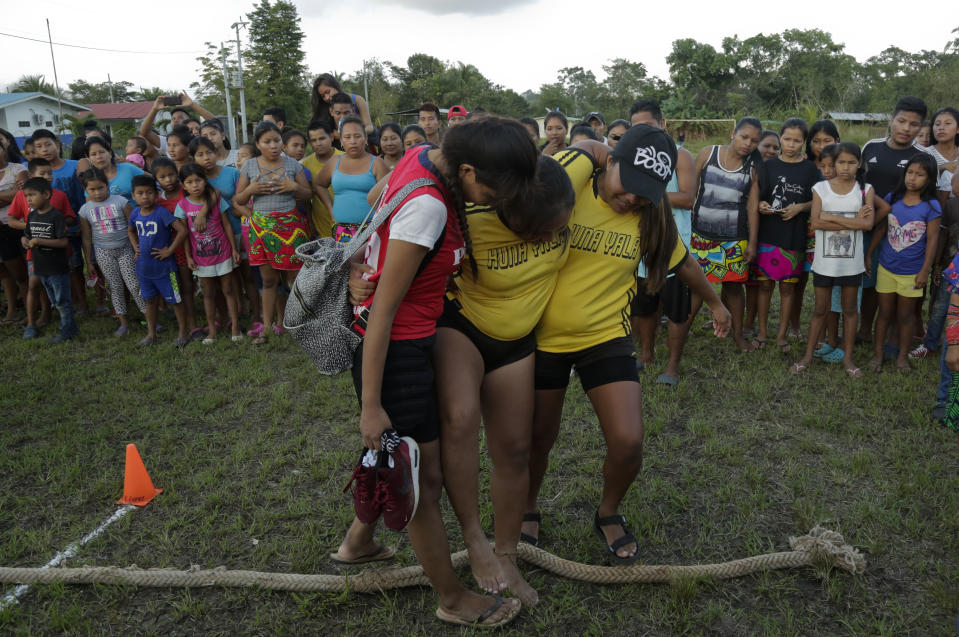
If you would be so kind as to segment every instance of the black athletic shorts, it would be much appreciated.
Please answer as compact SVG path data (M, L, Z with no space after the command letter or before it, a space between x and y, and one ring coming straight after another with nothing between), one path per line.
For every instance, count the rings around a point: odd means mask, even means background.
M846 286L859 287L862 282L862 273L854 275L836 277L832 277L813 272L813 286L816 287L830 288L834 286Z
M437 327L444 327L454 329L466 335L475 346L481 355L484 363L484 373L487 374L499 368L520 360L536 351L536 340L533 332L517 340L507 341L498 340L488 336L473 325L460 311L460 306L457 301L446 298L443 313L437 322Z
M390 341L384 366L381 395L381 403L394 428L400 436L410 436L418 443L430 442L439 439L439 425L431 354L436 335L422 339ZM352 375L357 398L361 401L362 391L362 364L363 344L361 343L354 355Z
M613 382L628 381L639 382L634 354L635 346L631 337L620 337L577 352L563 353L554 353L537 350L535 366L535 389L540 390L562 389L568 386L571 370L574 365L584 391Z
M21 243L22 231L11 228L5 225L0 225L0 261L12 260L24 256L24 252Z
M638 279L637 293L631 305L631 316L647 316L657 314L662 303L663 312L672 323L685 323L688 319L691 308L691 291L676 275L667 278L663 288L657 294L647 294L645 288L645 278Z

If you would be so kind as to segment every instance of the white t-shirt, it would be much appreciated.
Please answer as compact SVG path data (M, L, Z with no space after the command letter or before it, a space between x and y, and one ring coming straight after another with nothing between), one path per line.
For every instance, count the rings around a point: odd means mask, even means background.
M19 174L27 170L27 168L21 164L12 162L8 162L7 166L0 170L0 191L7 190L11 190L16 188L16 179ZM10 206L9 204L0 208L0 225L5 225L8 220L8 210Z
M432 249L443 232L447 221L447 209L445 204L435 196L426 194L412 198L401 206L393 215L389 222L389 239L404 241ZM365 263L373 268L375 272L378 268L378 258L380 251L380 240L378 232L374 232L369 239L365 254ZM373 273L366 273L363 278L367 278Z
M952 193L952 180L954 172L947 170L943 170L940 174L937 184L938 191L945 191L950 193L950 199L954 196ZM941 154L933 145L926 149L934 158L939 167L951 161Z
M390 221L389 231L389 238L412 243L432 249L444 230L447 220L447 209L445 204L437 198L431 195L421 195L406 203L395 213Z
M820 230L816 230L814 259L811 270L823 276L836 277L852 276L865 272L863 230ZM864 192L858 183L847 193L842 195L835 193L828 181L819 181L813 188L813 192L818 194L822 202L821 212L853 218L857 215L863 204L863 194L869 192L873 186L866 184Z

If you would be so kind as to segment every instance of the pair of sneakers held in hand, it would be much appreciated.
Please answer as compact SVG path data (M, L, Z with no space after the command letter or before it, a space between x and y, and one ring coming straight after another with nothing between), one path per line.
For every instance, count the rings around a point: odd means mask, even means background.
M353 488L353 498L356 517L365 524L373 524L382 516L386 527L395 531L403 530L415 514L419 497L419 487L418 476L420 459L418 445L411 437L399 437L395 430L388 430L382 434L381 452L364 448L344 492Z

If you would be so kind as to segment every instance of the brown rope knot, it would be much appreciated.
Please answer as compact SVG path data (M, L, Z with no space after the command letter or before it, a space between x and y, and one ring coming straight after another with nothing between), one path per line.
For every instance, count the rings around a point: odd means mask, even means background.
M865 570L866 564L864 556L852 546L845 543L843 536L839 533L817 525L807 535L789 538L790 547L795 551L805 552L828 559L834 566L848 571L853 574L862 574Z

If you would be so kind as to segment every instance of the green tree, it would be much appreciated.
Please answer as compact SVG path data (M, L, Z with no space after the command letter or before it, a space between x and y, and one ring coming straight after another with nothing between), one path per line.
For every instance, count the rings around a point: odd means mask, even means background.
M364 68L358 70L347 78L340 81L344 91L361 95L368 91L368 102L371 118L376 126L392 119L385 114L397 111L398 98L395 85L390 83L390 70L388 64L375 59L365 61Z
M195 98L202 106L213 113L218 114L226 113L226 106L224 96L224 78L220 47L210 42L205 42L206 53L196 59L198 64L197 79L189 85L194 94ZM238 70L235 54L235 48L227 46L227 64L228 72L232 74ZM235 94L231 96L235 110L239 110L239 103ZM243 73L245 81L250 75L246 68Z
M98 104L127 102L136 101L130 89L134 86L131 82L123 81L112 82L112 87L110 82L90 83L84 80L78 80L68 84L68 90L72 100L82 104Z
M310 96L310 80L307 75L302 46L304 35L300 27L300 19L295 4L287 0L277 0L272 4L267 0L261 0L247 16L250 22L249 27L250 46L245 54L244 67L250 71L244 76L248 111L256 119L268 106L279 106L285 109L290 123L305 125L311 115Z
M61 126L61 131L69 131L75 138L84 136L84 125L89 121L95 121L96 117L91 111L78 117L74 115L65 113L63 117L63 123Z
M672 50L667 59L670 71L670 77L674 85L683 89L695 108L703 115L725 115L729 112L727 95L735 82L735 76L732 66L732 61L725 53L717 51L713 46L688 38L673 42Z
M26 74L20 76L15 82L7 87L8 92L39 92L54 96L56 95L55 87L45 80L45 75L41 74Z
M601 85L600 99L596 107L605 115L607 122L626 116L632 103L641 98L652 98L662 101L669 97L673 92L669 84L657 78L647 76L647 69L643 63L630 61L623 58L615 58L601 68L607 74Z
M153 87L145 88L141 86L139 90L131 93L131 97L132 101L155 101L156 98L161 96L172 95L178 92L176 89L165 89L158 87Z
M583 114L596 106L600 93L600 87L593 72L582 67L564 67L559 70L557 81L564 89L570 97L572 102L571 108L574 114L579 115Z
M406 66L402 67L389 62L385 63L398 84L397 104L400 109L414 108L426 101L437 101L442 97L436 94L439 87L436 83L436 78L446 72L446 65L436 57L421 53L417 53L408 57Z
M491 85L490 90L482 100L477 104L475 100L471 102L470 108L480 106L495 114L517 118L530 114L530 105L526 99L512 89L508 89L498 85Z

